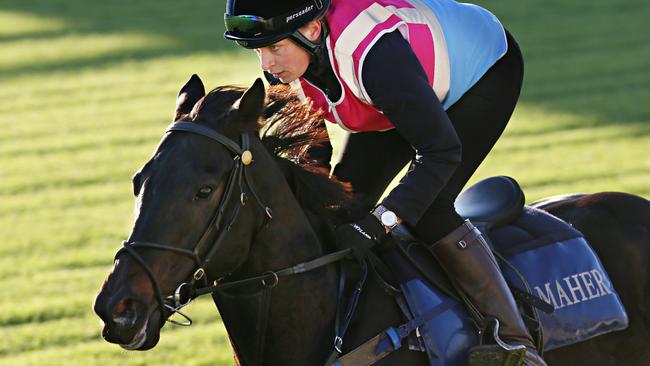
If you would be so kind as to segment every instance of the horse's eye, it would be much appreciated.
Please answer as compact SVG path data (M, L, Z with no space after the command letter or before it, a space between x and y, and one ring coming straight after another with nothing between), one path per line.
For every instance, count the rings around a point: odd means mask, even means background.
M210 196L214 189L210 186L203 186L197 193L195 198L204 199Z

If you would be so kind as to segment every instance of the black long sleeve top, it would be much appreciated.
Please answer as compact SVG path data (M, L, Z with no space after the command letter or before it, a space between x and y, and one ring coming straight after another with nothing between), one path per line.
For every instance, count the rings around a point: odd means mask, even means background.
M394 32L383 35L370 50L364 62L361 76L364 86L374 105L386 115L397 131L415 149L415 156L406 174L382 202L383 205L392 210L407 223L415 225L440 192L452 175L461 160L461 143L451 122L441 103L429 83L425 72L407 41L395 30ZM341 94L341 89L326 56L311 64L304 77L326 92L330 100L337 100Z

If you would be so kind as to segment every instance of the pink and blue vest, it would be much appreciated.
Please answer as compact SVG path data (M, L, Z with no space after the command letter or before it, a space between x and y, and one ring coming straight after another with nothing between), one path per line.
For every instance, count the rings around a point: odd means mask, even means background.
M425 71L435 93L446 110L452 105L483 76L486 71L507 52L507 43L504 29L495 16L483 8L450 0L333 0L327 16L330 33L325 41L332 68L341 86L342 93L338 101L330 101L322 91L301 77L291 85L303 99L311 99L313 109L321 109L329 121L337 123L350 132L381 131L393 128L392 123L375 107L362 82L363 62L370 49L384 34L398 30L409 43Z

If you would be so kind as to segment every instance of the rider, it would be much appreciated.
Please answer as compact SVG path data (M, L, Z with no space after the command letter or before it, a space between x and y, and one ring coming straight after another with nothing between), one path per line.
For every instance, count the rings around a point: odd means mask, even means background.
M311 99L313 107L322 110L326 118L352 133L345 144L341 160L332 171L338 179L350 182L370 213L361 220L338 229L338 236L352 244L381 238L402 220L425 242L456 284L482 314L500 320L499 336L506 342L526 346L525 364L545 365L523 323L512 295L481 233L468 221L463 221L454 208L454 202L460 191L499 138L513 111L519 96L523 77L523 60L516 42L491 13L477 6L449 0L227 0L225 38L256 51L262 68L270 79L291 85L301 97ZM399 183L378 206L374 206L390 182L409 161L410 167ZM331 146L309 153L329 167Z

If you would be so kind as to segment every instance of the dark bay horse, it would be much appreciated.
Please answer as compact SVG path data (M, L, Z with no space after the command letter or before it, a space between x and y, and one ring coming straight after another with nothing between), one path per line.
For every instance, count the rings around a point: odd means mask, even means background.
M259 79L249 90L221 86L206 95L203 83L194 75L179 92L174 122L150 159L134 176L133 183L136 198L135 221L130 235L116 256L113 268L96 298L94 309L104 322L102 337L127 349L148 350L156 345L166 320L193 296L181 283L242 283L225 292L230 302L220 311L235 345L235 358L238 364L276 366L323 365L333 349L338 293L339 271L335 265L325 265L294 276L280 277L268 273L317 258L334 251L332 227L345 220L341 208L349 199L350 187L329 177L305 159L306 147L323 139L312 128L323 120L284 89L271 89L268 98ZM539 206L568 221L585 234L601 257L628 311L630 328L546 354L550 365L637 365L650 364L649 318L646 311L648 278L647 264L650 247L650 202L638 197L624 194L604 193L544 203ZM375 281L368 280L343 345L344 352L352 349L389 327L404 323L400 309ZM375 365L428 365L426 354L400 349ZM263 139L258 138L261 127L265 130ZM266 121L264 128L259 118L263 115Z

